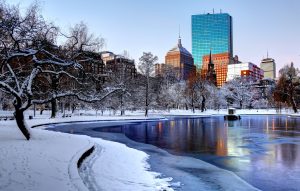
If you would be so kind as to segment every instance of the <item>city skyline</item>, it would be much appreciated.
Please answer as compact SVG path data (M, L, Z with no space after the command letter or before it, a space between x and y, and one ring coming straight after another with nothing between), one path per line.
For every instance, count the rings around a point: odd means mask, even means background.
M300 38L295 38L300 31L300 27L295 24L300 15L297 11L300 7L300 2L295 0L291 0L287 3L268 0L263 2L256 0L253 1L241 2L233 0L229 1L222 0L217 2L207 1L174 1L166 0L158 4L153 1L146 0L142 2L134 0L129 1L113 0L108 2L100 1L78 2L71 4L72 1L67 1L61 2L54 0L52 1L40 1L42 12L46 19L56 23L66 32L72 26L80 21L80 20L87 24L91 32L102 37L106 40L106 45L103 50L109 50L117 53L121 53L125 50L129 51L130 56L138 62L138 58L146 51L150 51L159 57L159 62L164 62L165 53L173 46L178 37L178 27L181 26L181 35L186 48L191 52L192 51L191 32L191 15L211 12L220 12L229 13L233 19L233 54L239 56L240 60L257 64L269 53L270 57L274 58L277 64L277 71L285 65L293 61L297 67L300 61L298 44L300 44ZM20 8L24 10L34 0L11 0L10 3L15 4L20 3Z

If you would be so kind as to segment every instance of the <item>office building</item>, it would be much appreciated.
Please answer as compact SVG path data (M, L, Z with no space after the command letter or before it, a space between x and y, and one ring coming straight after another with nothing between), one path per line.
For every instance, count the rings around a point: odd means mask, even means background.
M225 13L220 13L216 14L208 14L192 15L192 54L194 59L194 63L198 69L202 69L203 59L204 55L209 55L211 49L213 54L217 54L226 53L232 57L233 51L232 25L232 18L229 14Z
M274 59L270 58L266 57L268 58L266 58L261 61L260 67L263 71L264 69L264 78L267 79L267 78L274 79L276 78L276 64Z
M263 79L264 77L264 71L256 65L250 62L243 62L245 63L230 64L228 65L227 80L228 81L232 80L237 77L239 77L245 80L252 82L256 82Z
M121 55L117 55L111 52L107 51L103 52L101 52L101 57L105 66L105 71L109 74L107 75L118 72L123 72L124 69L124 71L126 76L129 77L136 77L137 75L137 70L135 66L135 61L132 59L127 58Z
M165 64L172 66L172 67L176 73L178 79L183 80L187 80L190 74L191 76L196 70L196 68L194 64L194 60L191 53L185 49L182 45L180 35L176 46L174 47L169 51L167 53L165 57Z

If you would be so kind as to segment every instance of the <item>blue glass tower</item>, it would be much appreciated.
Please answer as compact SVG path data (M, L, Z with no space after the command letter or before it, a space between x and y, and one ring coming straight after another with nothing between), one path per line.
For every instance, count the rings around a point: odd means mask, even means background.
M210 49L212 52L212 54L226 53L230 53L232 58L233 43L232 34L232 18L229 14L225 13L220 13L218 14L208 14L192 15L192 54L194 58L194 63L198 69L201 69L203 56L210 54Z

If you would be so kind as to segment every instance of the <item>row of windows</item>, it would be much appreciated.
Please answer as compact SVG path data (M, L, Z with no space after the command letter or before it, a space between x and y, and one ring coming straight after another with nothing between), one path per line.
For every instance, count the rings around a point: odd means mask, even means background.
M225 52L232 52L232 26L231 24L232 20L229 14L207 14L203 15L192 15L192 52L196 65L202 65L203 56L208 54L212 48L213 55L214 54Z

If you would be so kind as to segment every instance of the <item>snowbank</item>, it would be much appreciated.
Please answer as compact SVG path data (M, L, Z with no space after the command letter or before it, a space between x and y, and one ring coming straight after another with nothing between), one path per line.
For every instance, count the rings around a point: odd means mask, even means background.
M116 191L120 190L124 191L141 190L145 191L158 190L173 190L169 187L168 189L169 183L167 182L172 180L171 178L165 179L159 179L160 174L153 172L149 171L149 166L146 161L148 159L148 155L144 152L129 148L125 145L114 142L107 141L100 139L93 139L96 143L96 150L95 154L90 156L82 166L81 175L82 179L87 183L87 187L91 190L105 190Z
M159 174L149 171L147 160L148 155L141 151L129 148L122 144L96 139L81 135L74 135L48 131L40 129L31 129L32 137L31 141L26 141L16 126L14 121L0 121L0 128L0 190L11 191L21 190L32 191L41 190L45 191L50 190L88 190L87 187L91 188L91 185L95 185L102 190L118 190L122 187L122 190L171 190L168 183L169 179L159 179ZM87 181L87 185L84 185L77 168L77 161L83 153L95 144L96 152L90 156L95 158L97 162L92 164L90 161L85 165L90 165L89 170L92 174L81 175L83 178L88 177L93 182ZM28 121L30 125L48 122L44 120L41 119L37 120L32 120Z
M0 186L0 190L10 191L23 190L33 191L40 190L84 190L86 189L78 174L76 159L87 149L91 146L91 139L86 136L76 136L60 133L51 132L43 130L32 130L33 137L30 141L26 141L23 136L16 127L12 126L8 127L3 127L1 124L0 133Z

